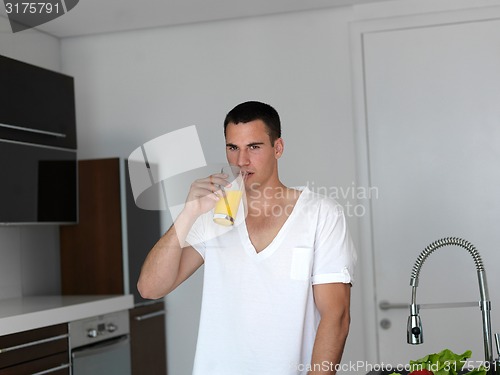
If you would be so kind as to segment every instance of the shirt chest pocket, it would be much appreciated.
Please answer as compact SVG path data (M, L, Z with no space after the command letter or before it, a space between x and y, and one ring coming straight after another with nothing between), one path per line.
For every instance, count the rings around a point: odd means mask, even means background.
M290 278L293 280L309 280L311 277L313 261L313 249L305 247L292 248L292 258L290 272Z

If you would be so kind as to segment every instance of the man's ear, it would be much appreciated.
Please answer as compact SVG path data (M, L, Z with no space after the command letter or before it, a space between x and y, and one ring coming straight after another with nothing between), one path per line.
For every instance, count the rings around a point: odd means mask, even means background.
M275 158L278 159L282 156L284 149L284 142L282 138L277 138L279 139L275 140L274 146L275 152Z

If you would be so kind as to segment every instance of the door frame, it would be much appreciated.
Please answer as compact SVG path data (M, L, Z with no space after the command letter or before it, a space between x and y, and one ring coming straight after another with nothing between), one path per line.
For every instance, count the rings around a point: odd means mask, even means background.
M381 3L372 6L354 7L359 16L349 26L351 69L353 124L355 136L356 162L357 177L359 186L371 187L371 178L369 165L369 151L367 101L364 52L364 39L367 34L408 29L429 27L486 21L500 18L500 7L498 1L487 0L474 2L445 0L440 2L426 2L418 1ZM364 347L367 363L372 365L380 363L380 357L378 341L379 310L377 305L376 286L375 258L373 238L372 202L370 201L365 210L366 214L358 218L360 253L359 269L362 292L364 311L363 315L364 331ZM410 275L409 269L408 280Z

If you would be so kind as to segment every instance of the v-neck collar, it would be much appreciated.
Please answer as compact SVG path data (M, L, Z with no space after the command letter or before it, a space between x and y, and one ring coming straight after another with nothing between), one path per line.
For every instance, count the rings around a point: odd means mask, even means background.
M281 243L288 230L288 228L295 219L299 212L305 198L303 198L308 191L308 187L298 187L293 189L301 191L292 211L281 227L273 240L265 248L258 252L252 243L249 235L245 218L241 223L237 228L238 228L239 235L246 253L252 258L260 260L267 258L274 253Z

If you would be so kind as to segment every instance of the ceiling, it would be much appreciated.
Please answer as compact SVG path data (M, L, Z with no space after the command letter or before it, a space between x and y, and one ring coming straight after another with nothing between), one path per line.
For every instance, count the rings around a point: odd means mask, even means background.
M103 33L115 32L176 25L274 14L336 7L378 2L384 0L209 0L81 0L75 7L66 14L45 24L38 26L37 29L60 38ZM5 8L1 7L0 14L6 16Z

